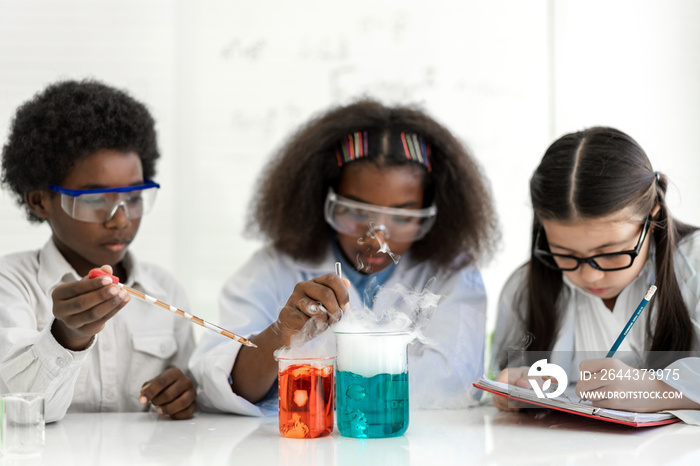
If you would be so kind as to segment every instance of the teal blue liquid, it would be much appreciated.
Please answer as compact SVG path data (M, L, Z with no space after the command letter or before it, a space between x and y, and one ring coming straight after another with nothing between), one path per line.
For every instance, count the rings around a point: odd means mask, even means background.
M400 436L407 430L409 418L408 383L408 373L392 374L380 374L367 378L348 371L338 371L336 381L336 412L338 429L342 436L357 438L379 438Z

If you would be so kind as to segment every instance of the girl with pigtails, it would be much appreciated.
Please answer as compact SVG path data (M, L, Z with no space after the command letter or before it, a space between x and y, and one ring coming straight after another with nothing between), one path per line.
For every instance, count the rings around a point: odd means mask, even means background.
M421 330L426 339L409 346L410 407L457 407L473 405L480 394L471 385L483 374L486 294L477 263L483 263L496 241L496 222L490 195L476 162L449 131L422 111L411 107L389 107L368 99L327 111L303 126L279 151L264 172L252 205L251 228L266 238L268 245L256 253L225 285L221 299L221 323L254 340L259 348L248 348L206 336L190 363L200 388L200 405L209 410L255 415L271 414L277 407L276 383L277 367L273 352L288 344L310 318L316 320L319 330L342 318L343 310L367 307L378 313L396 306L397 295L391 291L398 283L411 291L429 291L441 297L429 321ZM345 283L333 272L335 262L341 262Z
M700 360L697 356L700 345L700 235L697 228L674 219L666 205L667 177L654 170L643 149L627 134L609 127L596 127L565 135L549 147L529 183L533 213L531 260L511 275L502 292L494 341L493 365L500 371L497 380L529 388L528 369L543 352L568 372L569 382L577 381L576 393L592 399L595 406L634 411L656 411L666 409L700 409ZM630 330L614 357L577 360L585 352L608 352L652 284L658 288L647 309ZM697 411L686 411L681 415L692 423L700 420ZM506 399L498 396L495 404L503 409L510 409Z

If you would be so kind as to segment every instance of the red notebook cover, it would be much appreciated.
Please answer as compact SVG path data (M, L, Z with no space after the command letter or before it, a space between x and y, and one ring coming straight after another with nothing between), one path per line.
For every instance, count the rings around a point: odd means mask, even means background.
M675 423L681 421L676 416L668 419L648 421L638 422L612 418L595 414L589 414L571 410L561 407L537 402L516 396L511 396L488 387L482 386L477 382L472 384L473 386L480 389L494 394L500 396L537 406L556 410L580 416L603 421L635 427L648 427L664 425Z

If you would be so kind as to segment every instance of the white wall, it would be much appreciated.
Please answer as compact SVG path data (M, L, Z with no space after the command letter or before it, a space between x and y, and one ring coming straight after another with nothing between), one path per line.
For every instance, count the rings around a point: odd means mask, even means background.
M648 152L656 169L666 172L674 184L671 207L682 220L700 225L700 189L692 178L699 173L695 155L700 149L700 37L693 28L700 23L700 4L691 0L534 0L462 1L434 0L428 4L414 0L354 1L351 8L324 1L158 0L0 0L0 141L5 142L11 117L17 106L52 81L62 78L93 77L126 89L149 106L157 120L162 157L157 178L163 185L156 208L145 220L133 249L142 259L160 263L179 277L189 291L193 314L216 321L218 292L225 279L261 244L243 234L246 209L258 175L268 157L296 127L318 111L366 94L391 103L418 103L449 128L475 153L492 185L503 233L502 248L483 270L490 299L489 313L492 326L499 289L510 272L527 257L528 229L531 218L527 190L528 179L548 144L565 132L599 124L614 125L634 136ZM0 254L42 246L49 236L48 226L29 226L6 192L0 195Z

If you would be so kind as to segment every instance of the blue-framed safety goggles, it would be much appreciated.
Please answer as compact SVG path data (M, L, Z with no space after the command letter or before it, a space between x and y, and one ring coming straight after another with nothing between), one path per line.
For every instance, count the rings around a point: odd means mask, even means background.
M120 207L122 207L128 219L136 219L150 211L154 203L159 184L149 179L145 179L144 185L85 190L74 190L51 184L48 189L61 195L61 206L66 213L73 218L81 221L95 223L102 223L111 219Z

